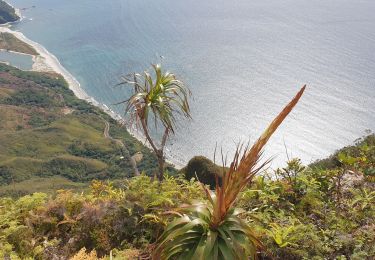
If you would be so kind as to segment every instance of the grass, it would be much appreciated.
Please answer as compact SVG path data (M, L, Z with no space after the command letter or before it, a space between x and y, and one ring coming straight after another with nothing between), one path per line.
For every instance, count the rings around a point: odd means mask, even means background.
M124 158L120 147L114 142L104 137L103 133L105 125L104 120L110 122L110 132L113 137L122 140L130 152L130 156L139 151L143 153L144 158L138 165L139 170L151 174L156 167L156 161L150 150L145 147L133 137L123 128L102 111L84 101L77 99L69 89L66 83L62 78L55 75L32 72L25 72L6 65L0 64L0 126L0 186L16 182L21 183L35 178L62 177L78 183L90 181L94 179L117 179L132 176L133 170L128 157ZM67 109L72 113L66 114Z
M79 183L71 181L66 178L58 176L47 178L40 178L38 177L16 183L12 183L6 186L0 186L0 196L4 196L17 197L24 195L42 191L48 194L55 194L56 190L65 189L74 190L78 192L83 191L89 186L85 183Z
M31 178L41 171L43 161L41 160L28 157L18 157L10 156L3 160L0 164L0 172L2 173L0 178L0 182L4 183L17 182L25 180Z
M21 127L23 128L26 127L24 120L24 118L28 117L29 111L28 109L20 107L7 105L0 105L0 130L4 131L9 129L14 130Z
M5 98L10 97L10 95L15 91L11 89L1 89L0 92L0 98ZM9 84L10 82L4 79L0 78L0 84Z
M104 138L102 130L98 130L89 124L80 121L81 115L68 115L57 120L46 126L42 127L23 129L17 131L11 130L0 132L0 153L11 159L0 162L0 166L10 169L17 180L22 180L28 177L36 175L67 174L68 177L75 179L72 168L76 168L75 173L80 169L83 175L88 175L103 172L109 168L110 160L117 156L119 159L120 155L118 147L108 139ZM78 154L71 150L72 145L77 142L83 144L91 153L95 152L99 154L98 158L90 158L90 154L85 154L85 150ZM18 163L23 160L32 162L30 166L23 167L24 163ZM124 171L121 175L125 176L127 175ZM108 154L108 159L103 156ZM85 177L79 177L81 181ZM41 163L34 163L39 160Z
M4 49L5 50L19 52L32 55L39 55L35 49L31 46L25 43L10 33L0 33L0 49Z

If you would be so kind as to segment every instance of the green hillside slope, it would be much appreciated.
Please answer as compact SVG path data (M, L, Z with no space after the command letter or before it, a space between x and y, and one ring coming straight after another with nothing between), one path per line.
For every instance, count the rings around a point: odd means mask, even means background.
M123 128L102 111L84 101L77 99L68 88L66 83L61 76L53 74L45 74L34 72L26 72L0 63L0 185L6 185L18 183L35 178L39 178L54 177L58 176L74 182L85 182L95 179L116 179L131 176L134 172L130 162L130 156L138 152L143 152L143 159L138 165L139 170L151 173L156 166L154 157L148 149L135 139ZM126 147L126 152L116 143L105 137L103 133L106 121L110 123L110 135L114 138L121 139ZM16 185L11 185L5 188L0 186L0 194L4 193L21 194L31 192L20 189L10 189Z

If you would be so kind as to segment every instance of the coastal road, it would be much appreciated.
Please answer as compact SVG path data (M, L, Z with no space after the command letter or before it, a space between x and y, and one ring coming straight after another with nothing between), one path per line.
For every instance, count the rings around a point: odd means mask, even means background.
M134 171L135 176L138 176L139 174L139 170L138 170L136 161L130 154L124 143L121 140L111 137L109 133L110 125L108 121L107 121L102 118L105 123L104 133L103 131L103 133L105 138L109 139L114 142L118 144L121 148L121 151L124 158L127 158L127 156L130 160L130 162Z

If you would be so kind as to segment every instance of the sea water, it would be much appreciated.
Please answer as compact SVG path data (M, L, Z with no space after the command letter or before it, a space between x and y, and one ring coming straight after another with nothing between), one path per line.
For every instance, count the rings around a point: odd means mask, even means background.
M23 54L5 51L0 51L0 62L3 62L15 67L19 68L23 70L31 70L33 63L32 56Z
M298 156L306 163L328 155L340 147L350 144L365 133L366 129L375 130L375 0L231 0L182 1L170 0L113 0L109 1L89 0L10 0L11 4L21 9L25 19L13 27L31 39L40 43L59 58L60 62L75 76L87 93L121 114L123 107L113 105L129 96L129 90L112 87L119 82L122 75L148 68L150 63L162 61L165 67L174 72L189 86L193 93L191 104L193 121L181 121L175 135L168 144L168 150L177 162L184 163L195 155L204 155L212 158L216 143L230 158L238 141L254 141L268 124L299 89L305 83L308 87L299 104L270 141L265 152L265 158L274 157L272 167L282 166L288 150L289 157Z

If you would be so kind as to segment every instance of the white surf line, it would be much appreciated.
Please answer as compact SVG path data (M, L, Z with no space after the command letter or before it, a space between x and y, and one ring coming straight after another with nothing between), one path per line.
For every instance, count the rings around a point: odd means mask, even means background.
M84 100L101 109L115 120L121 124L125 126L130 134L136 139L142 143L149 148L151 148L151 146L146 140L142 133L133 129L126 127L125 123L124 119L119 114L115 112L106 105L99 102L89 95L82 89L80 84L73 75L64 68L57 58L44 47L40 44L29 39L22 33L18 31L14 31L6 27L0 27L0 32L10 33L23 42L24 42L33 47L39 55L32 55L34 64L33 63L32 69L33 71L46 72L54 72L62 75L67 82L69 86L77 98ZM181 161L176 159L171 153L166 153L166 162L171 163L176 169L181 169L184 165Z
M40 55L33 55L34 64L32 70L36 71L47 72L55 72L62 75L68 83L70 88L78 98L83 99L89 101L92 99L81 87L79 82L63 67L55 56L47 51L43 46L29 39L23 34L20 32L11 30L8 28L0 27L0 32L9 33L15 36L15 37L33 47Z

